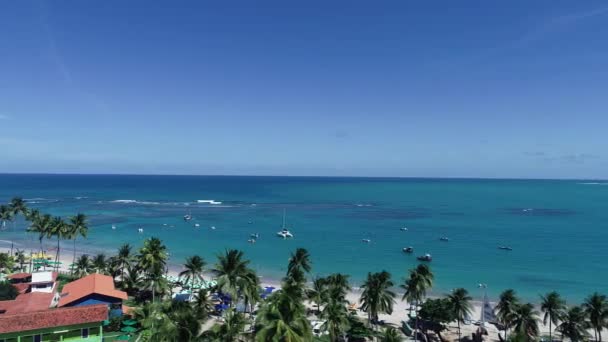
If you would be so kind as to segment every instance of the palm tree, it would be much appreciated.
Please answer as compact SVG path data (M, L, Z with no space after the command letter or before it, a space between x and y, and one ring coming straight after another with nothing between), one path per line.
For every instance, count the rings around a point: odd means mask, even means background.
M541 310L544 314L543 319L543 325L549 323L549 333L550 341L552 341L552 325L558 325L558 324L565 312L566 306L565 302L556 291L552 291L546 295L541 297Z
M166 247L161 240L155 237L152 237L145 240L144 243L139 252L138 259L138 265L144 272L149 273L162 273L166 265L166 261L168 256Z
M131 255L132 249L131 245L127 243L125 243L119 247L118 252L116 256L117 265L120 269L121 279L122 282L124 279L125 274L124 272L125 268L129 267L131 263L133 256Z
M26 262L26 258L25 254L22 250L18 249L17 249L15 253L14 257L17 263L19 263L20 268L19 266L21 272L24 272L24 265Z
M330 275L326 277L328 292L328 297L332 300L344 303L346 303L346 295L351 289L348 279L350 276L339 273L335 273Z
M515 308L519 305L519 301L514 290L512 289L507 289L500 294L499 301L496 308L497 312L497 317L504 326L505 327L504 340L507 341L507 334L508 330L513 324L513 317L515 312Z
M105 254L101 253L93 257L92 261L91 262L93 268L96 273L102 274L106 274L106 273L108 266L108 261L106 258Z
M392 314L395 295L395 293L389 289L394 286L390 273L383 271L378 273L368 273L367 279L361 287L363 291L360 298L360 303L362 304L362 308L368 315L368 324L371 324L372 320L377 323L379 313Z
M560 318L562 322L556 329L564 336L569 338L572 342L576 342L585 340L588 336L587 329L588 323L586 320L586 314L583 308L576 306L571 308Z
M587 315L591 326L594 330L595 336L595 340L601 342L602 338L601 333L604 327L608 326L608 306L607 297L596 292L587 298L586 299L583 304L583 308Z
M292 297L288 288L284 287L272 295L260 309L256 321L256 341L262 342L273 341L307 342L312 340L312 335L311 326L305 315L305 309L301 302L295 301Z
M320 314L320 305L326 302L328 298L327 279L321 277L317 277L313 280L311 288L307 289L306 294L307 298L311 301L315 303L317 308L317 314Z
M40 216L41 215L34 216L32 221L30 227L28 227L26 231L29 232L37 233L40 245L40 251L42 254L43 250L42 241L44 237L48 235L48 234L51 229L53 222L53 220L51 216L47 214Z
M10 201L9 206L13 217L15 217L20 214L25 218L27 218L28 214L28 209L25 202L22 198L18 197L15 197ZM13 231L15 228L15 220L13 220ZM11 248L11 255L12 253L12 246Z
M394 328L389 326L389 327L385 328L380 336L380 341L383 342L400 342L404 340L398 330Z
M249 271L241 280L240 286L241 292L240 294L243 300L243 303L246 311L249 306L251 313L255 304L261 300L260 291L261 287L260 280L255 271L250 269Z
M291 254L288 265L287 272L287 277L292 276L295 272L301 272L310 273L312 266L310 259L310 255L306 249L302 248L297 248L296 252Z
M248 267L249 262L251 261L243 259L243 252L238 250L226 250L223 255L218 255L218 262L213 270L217 277L217 287L220 292L228 294L235 300L242 291L244 285L246 285L252 271Z
M461 324L465 319L466 317L471 315L472 309L471 300L472 302L472 297L469 295L467 290L463 288L458 288L448 295L448 299L450 303L454 317L456 317L458 324L458 332L459 340L461 340Z
M60 240L64 238L68 235L68 227L61 217L54 217L51 222L50 228L47 232L47 238L57 237L57 245L55 259L55 266L58 271L59 267L60 245Z
M206 263L200 256L194 254L194 256L187 258L184 267L185 269L179 273L179 277L185 277L185 283L191 282L191 287L193 286L196 279L203 280L203 269Z
M78 236L85 238L87 237L88 229L87 217L83 213L78 213L77 215L70 218L68 232L67 236L69 239L73 239L74 246L73 249L73 263L75 263L76 257L76 240Z
M192 299L190 302L194 308L199 311L202 317L206 317L209 313L214 311L214 303L211 297L209 292L205 289L199 289L199 291L194 294Z
M349 325L348 317L348 313L345 306L340 301L331 300L325 307L321 315L325 322L322 327L325 330L329 332L330 341L334 342L338 340L338 336L339 336L348 329Z
M247 323L247 319L244 315L240 313L235 311L234 309L230 309L225 313L224 318L224 323L220 325L215 326L210 333L204 334L213 339L213 340L229 342L235 342L240 341L240 336L242 336L244 332L245 327Z
M416 269L409 270L409 277L401 286L405 291L402 300L406 300L411 303L414 303L416 310L420 302L423 301L427 291L432 287L434 276L427 264L419 264ZM418 315L417 313L415 323L415 340L417 340L418 330Z
M538 337L539 333L538 318L538 312L534 310L534 306L529 303L517 305L514 311L513 316L513 322L514 328L518 335L525 336L529 339L534 340Z
M76 277L80 278L85 276L93 272L93 267L90 259L88 255L84 254L86 255L81 255L77 260L74 266L74 272L76 276Z
M139 269L136 266L131 265L127 266L127 270L124 274L121 284L121 288L125 291L130 295L136 293L143 281L142 276Z
M10 207L5 205L0 205L0 217L1 229L4 230L6 226L6 223L12 221L13 217L13 213Z

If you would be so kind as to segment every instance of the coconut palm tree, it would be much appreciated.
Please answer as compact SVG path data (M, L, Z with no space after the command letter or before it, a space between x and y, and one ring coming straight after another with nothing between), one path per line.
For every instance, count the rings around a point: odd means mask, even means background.
M162 242L161 240L155 237L152 237L145 240L143 245L140 249L138 256L138 266L144 273L162 273L166 265L166 261L168 257L166 246Z
M47 238L51 238L56 237L57 239L57 244L55 258L55 267L58 271L59 268L60 252L60 240L65 238L69 235L68 230L68 226L61 217L54 217L51 222L50 228L47 232Z
M427 291L432 288L434 276L427 264L419 264L416 268L409 271L409 276L401 286L399 286L405 290L402 300L406 300L411 303L414 303L416 310L420 302L423 301ZM418 330L418 315L416 315L415 326L415 340L417 340Z
M469 295L467 290L463 288L457 288L448 295L448 299L452 310L452 312L458 323L458 332L459 340L461 340L461 324L466 318L466 317L471 315L472 309L471 300L472 302L472 297Z
M529 303L517 305L514 311L513 316L513 321L514 329L518 335L525 336L529 339L535 340L539 334L538 317L539 313L535 310L533 305Z
M256 341L262 342L271 341L280 341L305 342L312 341L312 335L311 326L305 315L305 309L301 302L295 301L290 294L289 283L284 283L285 287L273 294L260 309L256 321Z
M393 305L395 302L395 293L390 290L394 285L391 279L390 273L383 271L378 273L369 273L366 280L361 287L363 290L359 300L362 305L362 309L368 314L368 324L371 324L372 319L375 323L378 319L378 314L381 313L392 314L393 309Z
M26 231L38 234L38 238L40 245L40 252L43 253L42 239L48 235L53 223L53 220L51 216L47 214L44 215L40 215L33 217L33 221L32 221L30 226L28 227Z
M504 339L506 342L508 330L513 326L513 318L515 309L519 304L519 300L516 295L516 292L512 289L507 289L501 293L499 297L499 301L496 308L497 312L497 317L502 324L503 324L505 328Z
M250 261L243 258L243 253L242 251L231 249L233 250L226 250L223 255L218 255L218 261L213 271L217 277L217 289L223 293L230 294L234 300L236 299L250 278L251 271L248 267Z
M1 229L4 230L7 222L11 222L13 218L13 213L10 207L6 205L0 205L0 219Z
M335 273L330 275L326 277L327 285L327 294L329 299L339 302L346 303L346 295L351 289L348 278L350 276L339 273Z
M117 266L120 268L121 281L124 280L125 268L129 267L133 258L132 251L132 247L129 243L125 243L119 247L116 257Z
M135 294L141 285L143 281L139 268L134 265L128 265L121 282L121 288L125 291L130 295Z
M334 342L338 340L338 337L348 330L349 326L348 313L346 308L342 302L331 299L330 298L330 302L325 306L321 315L321 316L326 322L322 325L322 329L329 332L330 341Z
M28 213L28 209L25 202L22 198L18 197L13 197L9 203L9 207L12 213L13 218L13 230L15 229L15 225L16 221L15 222L14 218L20 215L27 219ZM11 248L11 255L12 253L12 246Z
M320 314L320 307L322 303L327 303L328 297L327 278L317 277L313 279L311 288L307 289L306 294L307 298L311 301L315 303L317 308L317 314Z
M184 270L179 273L179 277L185 277L185 283L190 282L190 287L193 286L196 279L203 280L203 270L206 263L199 255L193 255L195 256L188 257L184 265Z
M207 289L199 289L193 296L192 300L189 302L192 304L193 308L199 311L202 317L206 317L209 313L214 311L214 304L209 292Z
M76 257L76 241L78 236L85 238L87 237L88 229L88 224L86 215L82 214L83 213L79 213L75 216L71 217L69 221L69 225L67 237L73 240L73 263L75 263Z
M244 315L240 313L235 311L234 309L229 309L224 315L224 320L223 324L215 326L210 332L203 335L203 338L209 338L214 341L236 342L241 341L241 336L243 335L245 327L247 323L247 319Z
M588 336L587 330L588 324L586 320L586 314L583 308L576 306L569 309L560 317L561 323L556 330L560 332L564 336L568 338L573 342L584 341Z
M398 330L394 328L389 326L389 327L385 328L380 336L380 341L383 342L400 342L404 340Z
M547 321L549 324L549 333L550 341L553 341L552 336L552 326L555 325L557 326L563 315L565 314L566 304L565 302L556 291L552 291L544 296L541 296L541 310L544 314L543 319L543 324L547 325Z
M105 254L101 253L94 256L91 262L93 270L97 273L101 274L105 274L107 273L108 263L108 259L107 259Z
M312 268L312 264L310 260L310 255L306 249L302 248L297 248L296 253L292 253L288 263L287 274L288 277L292 275L297 272L301 272L310 273Z
M88 255L81 255L77 260L74 266L74 274L79 278L83 277L93 272L93 267L90 259Z
M248 273L241 279L240 289L241 289L240 295L243 300L245 311L249 308L252 313L253 310L253 306L261 300L260 292L261 286L260 280L255 271L250 269Z
M602 338L601 334L604 327L608 326L608 306L607 297L596 292L585 299L583 304L583 308L589 318L589 322L591 326L594 330L595 336L595 340L601 342Z

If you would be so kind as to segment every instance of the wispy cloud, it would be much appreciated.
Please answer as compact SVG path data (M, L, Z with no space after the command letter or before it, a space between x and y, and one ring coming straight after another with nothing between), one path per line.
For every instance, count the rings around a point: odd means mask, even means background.
M585 153L578 153L558 155L552 155L546 152L540 151L535 151L533 152L524 152L523 154L528 157L541 161L546 162L558 162L570 164L583 164L591 160L599 159L601 157L593 154Z
M512 43L512 47L516 47L523 46L536 41L540 40L548 35L564 30L586 19L603 15L608 14L608 6L587 11L553 17L541 22Z

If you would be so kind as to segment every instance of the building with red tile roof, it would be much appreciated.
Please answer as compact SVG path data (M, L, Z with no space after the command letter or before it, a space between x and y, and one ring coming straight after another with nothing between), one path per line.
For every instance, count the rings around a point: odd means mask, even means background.
M13 300L0 301L0 318L4 315L14 314L35 311L40 311L48 309L51 306L55 293L45 293L29 292L31 293L20 294Z
M39 340L43 341L56 340L69 340L87 338L87 341L102 341L103 337L102 322L108 318L108 307L105 305L90 305L78 307L53 309L12 314L4 314L0 315L0 340L14 341L21 340L26 340L34 341Z
M100 304L105 304L110 307L111 311L110 317L122 314L122 301L128 298L127 293L119 290L115 290L113 278L109 276L100 274L91 274L82 278L67 284L63 287L57 307L78 306Z

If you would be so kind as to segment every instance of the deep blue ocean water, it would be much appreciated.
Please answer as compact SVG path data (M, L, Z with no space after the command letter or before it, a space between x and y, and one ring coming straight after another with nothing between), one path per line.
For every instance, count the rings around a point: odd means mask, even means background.
M90 217L91 226L88 239L78 243L85 251L114 250L125 241L139 247L143 239L152 236L160 237L171 250L171 263L180 264L186 256L198 254L214 264L216 255L227 248L242 249L256 270L264 277L278 279L283 275L290 251L305 246L313 256L314 274L324 275L334 271L351 274L354 285L358 285L368 272L387 269L400 283L408 270L418 264L414 256L429 252L434 256L431 266L436 276L435 294L445 293L456 287L464 287L478 295L477 283L487 283L489 294L495 296L505 288L514 288L526 299L536 301L540 293L556 289L574 303L594 291L606 291L608 287L608 183L590 181L435 179L196 176L53 175L0 175L0 202L8 201L13 195L27 198L30 206L55 215L71 215L82 211ZM14 240L22 246L36 246L36 236L24 233L27 224L19 222L0 232L0 240ZM296 237L288 241L275 236L280 229L284 208L288 225ZM257 244L247 243L250 233L260 233ZM414 255L403 254L402 247L414 246ZM197 204L197 200L216 200L223 204ZM191 222L185 222L182 217L190 212L194 218ZM501 245L512 247L512 251L498 250ZM439 241L440 236L449 237L449 242ZM361 239L371 239L371 244L363 243ZM145 230L143 234L138 233L139 226Z

